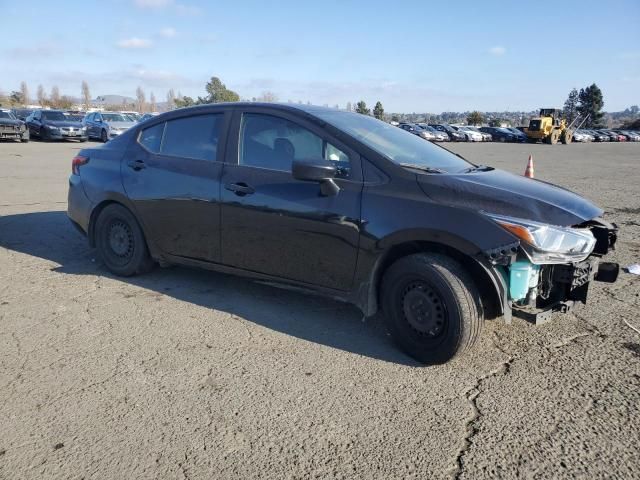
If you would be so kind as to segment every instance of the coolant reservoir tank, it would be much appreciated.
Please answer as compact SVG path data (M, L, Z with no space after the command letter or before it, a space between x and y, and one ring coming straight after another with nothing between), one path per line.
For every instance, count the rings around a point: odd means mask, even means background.
M527 261L516 261L509 267L509 295L512 300L517 301L526 298L529 289L535 287L538 283L538 279L540 267Z

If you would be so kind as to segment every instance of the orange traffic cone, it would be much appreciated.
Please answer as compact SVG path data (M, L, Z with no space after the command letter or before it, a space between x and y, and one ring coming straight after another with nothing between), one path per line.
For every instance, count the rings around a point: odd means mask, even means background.
M534 178L534 170L532 157L531 153L529 156L527 165L524 174L524 176L530 178Z

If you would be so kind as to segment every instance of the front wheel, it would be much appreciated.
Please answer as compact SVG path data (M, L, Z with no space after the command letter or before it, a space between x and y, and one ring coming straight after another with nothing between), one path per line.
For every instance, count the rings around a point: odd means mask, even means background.
M142 230L132 213L123 206L116 204L111 204L103 209L96 221L95 230L96 246L101 259L108 269L115 274L121 276L129 276L150 271L154 264L150 256Z
M101 132L101 136L100 137L102 142L105 143L108 141L108 136L106 130L102 130Z
M479 336L483 319L479 292L468 273L455 260L440 254L422 253L408 256L400 259L389 268L383 279L381 292L382 306L387 327L393 339L403 351L421 363L430 364L440 364L448 361L471 347Z

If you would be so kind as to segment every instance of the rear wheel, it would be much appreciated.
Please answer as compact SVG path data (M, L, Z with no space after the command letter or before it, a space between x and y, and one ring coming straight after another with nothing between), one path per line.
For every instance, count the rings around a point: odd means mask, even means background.
M104 208L97 218L95 228L96 246L101 259L110 271L117 275L126 276L147 272L153 267L154 263L149 254L143 232L135 218L124 206L113 204Z
M423 253L411 255L400 259L389 268L384 277L381 290L382 304L387 327L393 338L402 350L420 362L428 364L437 364L446 362L471 347L479 336L482 323L482 310L478 291L466 270L453 260L443 255Z

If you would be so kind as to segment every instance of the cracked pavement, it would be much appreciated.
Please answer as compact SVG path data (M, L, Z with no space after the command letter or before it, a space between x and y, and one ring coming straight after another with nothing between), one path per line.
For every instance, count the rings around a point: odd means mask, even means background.
M622 273L617 284L592 284L589 305L537 328L517 319L509 327L500 321L486 322L479 344L471 353L444 366L422 368L393 347L378 318L366 319L352 306L215 273L179 268L157 269L147 275L123 280L109 275L65 217L67 176L79 143L0 143L0 479L63 478L468 478L636 478L640 465L640 335L627 325L640 328L640 277ZM533 153L536 176L579 192L599 204L621 229L618 247L611 258L624 266L640 262L640 187L637 182L640 144L541 145L453 144L450 148L476 161L522 174L529 153Z

